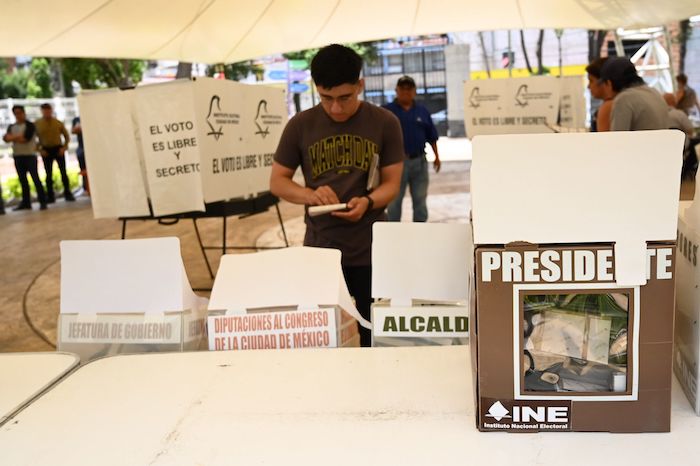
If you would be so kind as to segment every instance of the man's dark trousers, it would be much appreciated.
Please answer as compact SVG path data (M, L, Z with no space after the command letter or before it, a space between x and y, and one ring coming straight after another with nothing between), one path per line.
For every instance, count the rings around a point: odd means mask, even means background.
M27 206L31 206L31 193L27 175L29 173L34 183L40 204L46 204L47 200L43 186L39 177L37 159L35 155L14 155L14 161L22 190L22 205Z
M62 146L55 146L53 147L44 147L43 149L47 152L47 156L43 158L44 166L46 174L46 189L49 202L54 202L55 198L52 174L53 166L53 162L56 161L58 165L64 189L64 195L66 200L72 200L73 196L70 187L69 181L66 170L65 153L60 155L59 151Z

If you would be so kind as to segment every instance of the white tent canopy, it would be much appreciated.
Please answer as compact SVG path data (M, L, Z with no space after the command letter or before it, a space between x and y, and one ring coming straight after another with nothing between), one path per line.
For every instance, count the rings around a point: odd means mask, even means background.
M0 56L58 56L166 59L210 63L229 63L274 53L306 49L336 42L356 42L403 36L448 32L538 28L569 28L610 29L659 25L700 14L700 1L696 0L463 0L81 0L0 0L0 10L4 19L0 32Z

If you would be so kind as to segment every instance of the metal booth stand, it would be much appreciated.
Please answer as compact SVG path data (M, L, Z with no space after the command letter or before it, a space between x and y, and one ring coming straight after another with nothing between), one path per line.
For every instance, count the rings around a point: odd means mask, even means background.
M126 239L126 232L127 222L138 220L142 221L155 220L162 225L173 225L184 219L192 220L198 243L211 278L215 278L206 251L211 250L220 250L222 254L226 254L227 250L243 250L278 249L289 246L289 244L278 203L280 199L268 192L266 192L248 199L237 199L205 204L205 212L196 211L157 217L153 216L121 217L122 226L121 239ZM268 211L273 206L274 206L284 239L284 246L272 246L260 247L253 245L227 245L227 217L236 216L242 219ZM203 244L196 220L204 218L222 218L222 244L214 246Z

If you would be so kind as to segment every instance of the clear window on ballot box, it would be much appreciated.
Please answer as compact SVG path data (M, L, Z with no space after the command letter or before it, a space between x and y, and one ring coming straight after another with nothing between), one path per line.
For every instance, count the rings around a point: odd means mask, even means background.
M522 336L521 340L522 368L521 391L526 394L562 394L623 395L629 393L631 360L630 349L632 323L631 290L595 292L587 289L584 293L556 294L535 294L525 293L521 295Z

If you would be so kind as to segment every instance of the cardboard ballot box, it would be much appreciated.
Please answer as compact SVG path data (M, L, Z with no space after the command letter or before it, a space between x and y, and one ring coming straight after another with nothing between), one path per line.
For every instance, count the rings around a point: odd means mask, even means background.
M473 256L471 245L469 224L449 224L378 222L373 227L372 262L373 266L372 283L372 295L377 300L372 306L372 346L398 346L466 344L468 340L468 303L470 295L470 273Z
M470 321L470 335L475 373L478 428L483 431L597 431L626 432L669 431L670 425L671 373L673 332L675 242L683 134L674 130L575 134L487 136L474 138L471 178L476 300Z
M95 218L158 216L205 210L205 203L248 197L269 191L269 178L275 150L287 118L287 108L283 90L266 86L248 85L227 80L199 78L176 80L165 83L139 86L132 90L113 89L84 92L78 97L87 161L90 168L91 196Z
M205 338L207 299L196 296L191 290L180 254L180 244L178 238L156 238L152 239L83 241L61 241L61 301L58 328L58 350L79 354L82 363L101 357L118 354L152 352L198 350Z
M700 333L699 329L700 311L700 270L698 262L698 250L700 246L700 216L698 210L700 204L695 205L695 201L680 202L679 212L677 257L676 266L676 301L674 355L673 361L674 371L689 401L698 415L700 415L700 401L697 396L698 376L698 364L700 360ZM700 189L696 181L696 199L700 199L697 194Z
M361 325L370 326L359 314L350 296L342 273L340 251L331 249L296 247L251 254L229 254L223 256L213 288L209 307L208 330L209 350L290 349L295 348L353 346L359 346L358 321Z

